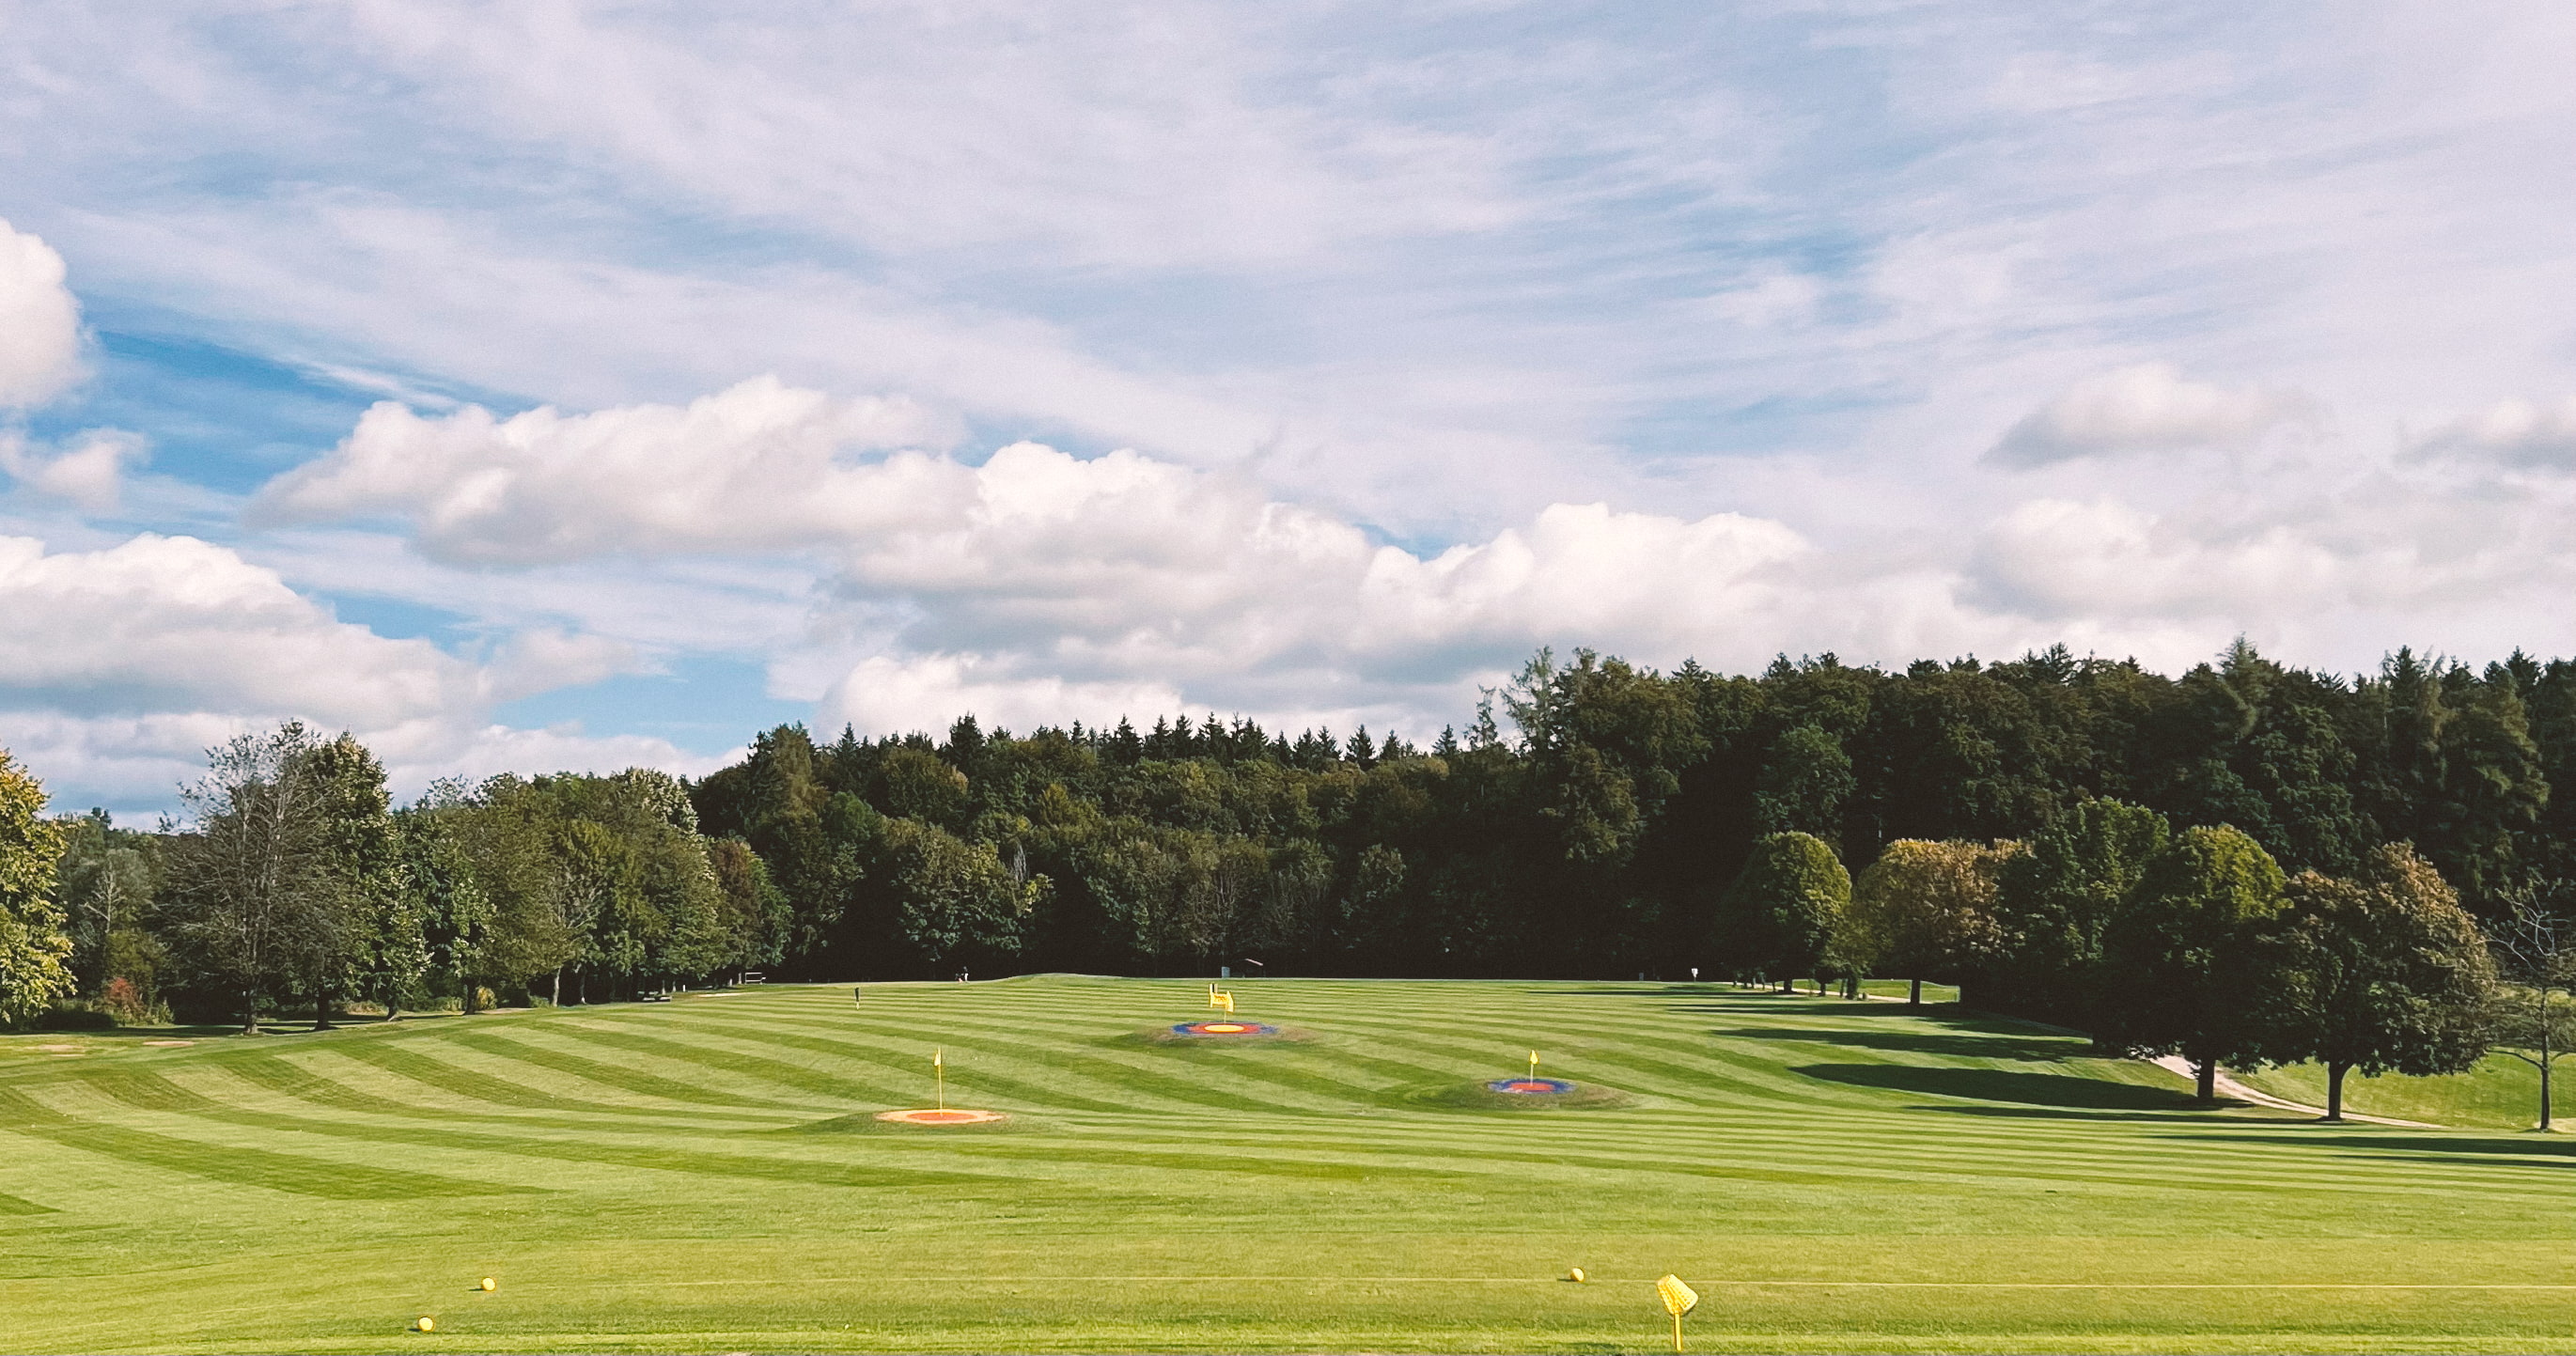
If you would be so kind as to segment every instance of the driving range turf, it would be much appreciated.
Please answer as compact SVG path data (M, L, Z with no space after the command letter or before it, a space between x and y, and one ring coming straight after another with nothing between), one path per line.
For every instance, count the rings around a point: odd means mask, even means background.
M2194 1109L2180 1080L2148 1065L2086 1059L2081 1040L1938 1008L1761 993L1720 985L1274 980L1235 985L1244 1013L1295 1037L1241 1044L1152 1038L1206 1012L1199 982L1042 977L970 984L771 987L668 1002L423 1019L302 1034L145 1045L168 1032L0 1037L0 1350L766 1350L1656 1351L1671 1341L1650 1282L1674 1271L1704 1296L1689 1325L1692 1350L2576 1350L2576 1161L2566 1140L2520 1132L2321 1126L2283 1112ZM1523 1108L1459 1093L1526 1070L1534 1048L1545 1074L1605 1091L1589 1105ZM931 1050L944 1047L950 1104L1009 1112L1000 1126L885 1125L875 1111L929 1105Z

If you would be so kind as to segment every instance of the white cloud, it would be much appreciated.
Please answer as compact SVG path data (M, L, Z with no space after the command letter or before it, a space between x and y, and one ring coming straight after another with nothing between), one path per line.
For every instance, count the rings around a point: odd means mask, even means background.
M916 456L866 468L840 464L842 452L930 441L947 431L906 401L842 401L759 377L683 407L644 405L570 417L545 407L502 419L478 405L430 419L391 401L372 407L334 453L271 482L253 514L275 522L392 513L413 521L425 550L452 560L520 564L626 553L641 555L784 546L864 522L908 497L906 481L929 464Z
M611 642L542 629L510 637L489 667L458 658L423 640L390 639L344 621L233 551L201 540L146 534L98 551L50 551L35 538L0 537L0 678L11 746L43 775L84 799L105 799L121 806L167 804L169 789L192 774L204 749L240 731L290 717L358 733L378 749L401 784L415 789L430 776L528 767L535 756L561 761L537 766L616 767L631 762L702 771L706 764L657 739L586 737L576 730L524 731L494 726L488 714L496 701L631 668L632 652Z
M2505 400L2473 416L2440 427L2417 441L2413 450L2419 457L2493 462L2510 467L2561 471L2576 470L2576 396L2551 405L2522 399Z
M139 435L113 428L84 431L68 447L47 455L38 451L20 434L0 430L0 467L19 483L94 513L111 512L120 505L124 471L128 464L140 464L148 458L148 446Z
M36 406L56 395L81 375L79 306L64 283L66 270L62 256L34 234L19 231L0 219L0 408Z
M2147 363L2117 369L2077 383L2060 396L2022 419L1988 453L1989 460L2008 467L2032 467L2086 457L2240 444L2312 411L2311 402L2293 393L2247 387L2233 388L2188 380L2170 363Z
M846 723L871 733L942 732L959 714L974 713L985 726L1025 730L1042 725L1067 726L1075 722L1100 723L1122 714L1167 714L1187 707L1183 694L1168 685L1146 682L1076 682L1053 676L1015 676L993 671L1006 666L978 656L926 655L904 659L876 656L860 662L830 688L816 707L819 726L828 730Z
M1987 531L1979 549L1974 571L2016 609L2049 619L2276 617L2294 609L2329 607L2347 601L2359 582L2351 561L2281 525L2269 526L2237 540L2208 539L2182 524L2110 500L2085 503L2043 499L2020 504Z
M0 691L16 705L34 703L105 714L193 710L302 713L329 724L374 728L469 704L479 681L473 669L423 641L388 640L344 622L228 549L195 539L146 534L104 551L49 553L33 538L0 538L0 627L14 642L0 652Z

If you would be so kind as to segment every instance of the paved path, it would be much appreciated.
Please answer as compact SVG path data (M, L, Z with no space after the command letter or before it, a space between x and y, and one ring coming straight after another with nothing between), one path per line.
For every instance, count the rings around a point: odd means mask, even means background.
M2222 1068L2214 1079L2216 1091L2221 1095L2268 1107L2323 1116L2326 1109L2277 1097L2251 1088L2233 1079ZM2442 1128L2434 1124L2394 1118L2367 1115L2346 1110L2343 1119L2402 1128ZM2190 1063L2179 1056L2164 1056L2153 1060L2155 1064L2196 1082L2196 1072Z

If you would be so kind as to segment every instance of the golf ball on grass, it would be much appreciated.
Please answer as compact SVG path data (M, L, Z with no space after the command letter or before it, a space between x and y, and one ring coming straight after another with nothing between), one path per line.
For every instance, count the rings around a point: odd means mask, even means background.
M416 1330L422 1332L433 1332L436 1326L434 1317L424 1315L417 1319L415 1326Z
M481 1279L479 1287L483 1292L491 1292L497 1290L497 1279L488 1276Z

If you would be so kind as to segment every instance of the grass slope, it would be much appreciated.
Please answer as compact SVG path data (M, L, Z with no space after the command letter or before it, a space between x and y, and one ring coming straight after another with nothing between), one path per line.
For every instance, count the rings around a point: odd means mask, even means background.
M1138 1043L1137 1030L1198 1015L1199 984L1051 977L982 984L805 988L154 1047L129 1034L0 1038L0 1350L1659 1350L1669 1339L1649 1282L1673 1270L1706 1297L1690 1324L1694 1350L2576 1350L2576 1185L2566 1140L2502 1133L2322 1127L2277 1114L2191 1109L2180 1081L2146 1065L2085 1059L2080 1040L1928 1010L1696 985L1266 981L1236 985L1248 1016L1297 1028L1307 1039L1244 1048ZM1444 1093L1519 1070L1535 1048L1549 1073L1619 1093L1611 1104L1533 1112L1479 1110ZM1012 1112L1007 1126L970 1133L877 1129L866 1112L926 1103L930 1049L946 1049L951 1102Z

